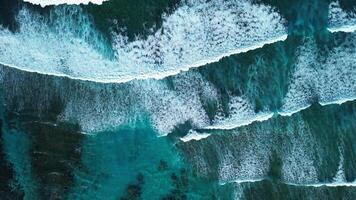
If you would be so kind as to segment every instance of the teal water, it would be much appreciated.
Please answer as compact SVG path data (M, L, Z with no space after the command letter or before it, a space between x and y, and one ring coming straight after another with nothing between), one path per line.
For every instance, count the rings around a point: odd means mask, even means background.
M356 2L348 0L336 2L327 0L313 1L302 0L284 1L265 0L207 1L140 1L110 0L102 4L49 6L44 8L20 1L0 0L0 71L0 199L229 199L355 199L356 148L354 144L356 125L356 33L349 28L356 25ZM135 76L167 71L166 63L192 63L226 53L231 47L228 41L238 41L242 44L255 44L283 33L287 35L287 39L260 44L247 52L228 54L219 60L206 62L196 67L170 76L166 74L158 79L145 78L141 80L105 83L86 81L85 77L113 78L117 71L124 73L138 72ZM118 56L127 66L115 65ZM65 76L48 75L53 71ZM30 68L25 67L15 64L27 64ZM31 73L25 69L36 69Z

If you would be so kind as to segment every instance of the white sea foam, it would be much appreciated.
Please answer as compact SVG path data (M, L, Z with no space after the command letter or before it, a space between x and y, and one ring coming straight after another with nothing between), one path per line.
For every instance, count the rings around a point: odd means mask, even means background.
M57 120L62 121L68 121L80 125L81 131L90 134L106 130L114 129L119 126L125 124L130 124L135 121L144 118L149 120L160 136L164 136L174 130L177 125L189 122L193 128L203 127L209 125L209 119L201 103L204 99L214 98L216 94L215 88L211 85L198 73L193 71L182 73L176 77L172 77L171 82L174 86L174 89L164 80L146 80L131 82L123 84L100 84L70 80L63 78L55 78L37 74L31 74L6 67L0 67L4 72L4 86L7 90L4 94L5 101L8 106L13 108L12 112L22 112L28 110L32 110L31 115L40 116L45 116L51 108L54 102L60 103L60 112Z
M125 123L125 117L137 113L139 108L148 112L155 127L165 135L175 128L179 124L191 121L196 128L231 129L249 124L255 121L263 121L272 117L273 113L269 111L255 113L253 108L245 97L232 97L229 106L229 115L218 114L211 124L201 103L205 99L210 99L216 103L218 95L215 88L198 74L188 73L173 78L175 88L171 89L164 83L151 81L130 84L131 91L139 91L131 94L124 93L122 98L118 93L115 98L108 95L110 88L105 92L99 89L94 89L82 97L74 94L67 97L65 111L61 116L66 120L78 120L86 133ZM25 9L21 10L17 20L22 21L21 27L26 31L14 33L4 30L0 31L0 58L6 58L8 63L31 63L43 72L52 73L53 68L47 66L56 66L61 76L75 76L83 79L84 72L89 69L91 71L90 76L95 74L101 77L109 78L106 73L115 68L123 71L127 74L139 72L140 68L117 68L117 60L108 60L98 51L105 48L102 44L102 37L95 32L88 17L83 16L79 7L59 7L51 12L50 19L46 19ZM325 59L316 59L317 50L313 41L305 43L298 53L298 60L296 69L286 97L284 107L278 113L282 115L289 115L307 107L312 103L316 93L320 104L339 103L346 99L351 100L356 96L354 75L355 41L355 34L350 33L349 39L339 47L330 50ZM155 33L159 36L148 36L154 39L138 40L127 45L139 46L137 55L130 54L126 49L121 56L136 57L142 59L146 63L153 63L150 61L145 61L146 57L141 54L146 49L139 45L148 41L154 41L163 35ZM163 74L161 78L168 74L165 68L153 67L151 71L153 75ZM164 27L181 21L171 19L174 15L165 17ZM18 60L17 50L27 54ZM131 101L142 105L131 105L125 98L131 98ZM135 107L131 110L121 107L128 105ZM28 52L28 46L35 47L40 44L37 49L32 47L32 52ZM56 60L51 60L52 54L60 57ZM147 78L149 75L143 70L141 75ZM68 18L62 17L63 13L70 13ZM98 93L96 98L91 99L92 93ZM100 116L104 120L98 120L92 115ZM115 107L114 112L105 112ZM324 67L317 68L315 63ZM210 3L212 7L216 7L215 3ZM83 55L87 55L86 59L82 59ZM220 52L221 46L215 51ZM133 78L140 78L140 74ZM27 68L30 72L32 68ZM43 38L47 38L46 42ZM76 71L72 69L80 69Z
M289 134L285 136L289 138L284 142L283 142L277 154L280 155L282 161L281 172L281 181L287 181L297 183L312 183L318 181L318 170L315 160L317 160L318 150L318 146L315 142L315 138L312 132L309 128L307 123L305 123L301 117L297 116L294 124L289 126L291 130L287 129Z
M71 6L62 6L53 8L50 12L50 18L43 17L25 8L20 11L16 19L19 24L19 32L13 33L4 29L0 29L0 63L26 71L59 76L65 76L76 79L104 82L125 82L135 79L145 79L149 78L160 79L196 67L217 61L223 57L262 47L263 45L287 39L286 30L283 19L269 6L253 4L247 0L224 1L220 0L206 1L189 1L183 4L170 15L163 16L163 23L160 29L145 39L137 39L130 43L124 35L115 35L113 44L116 58L112 60L106 58L103 54L104 45L101 36L97 33L91 20L79 7Z
M340 145L338 146L340 158L338 168L336 173L333 179L334 182L337 183L342 183L346 182L346 178L344 166L344 155L343 151L344 153L343 145Z
M319 103L320 105L341 104L348 101L352 101L356 99L356 72L355 68L356 58L356 33L349 33L344 42L333 48L325 50L318 49L314 40L307 37L303 44L298 48L294 69L290 81L287 94L284 98L282 107L274 113L284 116L290 116L303 110L315 103ZM267 111L256 113L253 107L247 98L241 97L231 97L228 107L228 116L221 111L215 117L212 124L204 128L209 129L232 129L250 124L256 121L264 121L269 119L273 116L273 112Z
M112 127L116 127L122 124L129 123L144 114L148 114L150 120L153 126L161 136L168 134L174 129L176 125L185 123L186 121L190 121L194 127L205 126L208 122L207 116L197 96L187 95L188 90L184 91L179 90L175 91L168 88L164 82L160 82L148 80L144 82L134 83L125 87L83 88L84 89L77 88L81 91L77 95L75 90L71 91L66 100L66 105L65 109L61 115L61 119L67 121L77 121L83 130L89 132L97 132ZM120 92L115 90L121 90Z
M259 182L264 180L266 179L261 178L259 179L241 179L232 181L232 183L242 184L246 183L250 183ZM229 183L220 183L220 185L224 185Z
M281 182L279 183L289 185L293 186L306 187L344 187L342 186L351 187L355 187L356 185L356 181L352 181L354 182L324 182L308 184L298 184L290 182ZM242 184L260 182L265 180L267 180L262 178L260 179L248 179L244 180L244 179L232 181L232 183ZM228 184L226 183L222 183L221 185Z
M206 138L204 142L188 143L184 144L192 147L188 150L191 157L191 163L196 167L197 173L204 172L199 175L206 176L209 174L218 174L218 179L220 184L235 182L251 181L264 179L268 177L272 165L276 165L276 158L281 160L280 173L279 180L283 183L299 185L312 186L333 185L338 186L348 184L344 179L340 179L339 173L335 172L335 180L329 183L323 183L319 180L318 175L322 169L318 160L327 155L336 153L332 151L325 154L325 148L318 140L309 125L302 115L293 115L293 120L269 121L251 125L228 131L218 135L214 139ZM209 147L209 152L213 152L217 160L217 167L208 163L212 155L203 151ZM341 160L338 165L343 165ZM343 167L339 167L341 172Z
M88 3L99 4L99 5L101 4L105 1L108 1L106 0L23 0L26 2L33 3L31 4L39 5L43 7L51 5L69 4L73 4L77 5L82 4L90 4Z
M174 88L170 88L163 82L152 80L147 80L139 84L139 91L141 91L139 95L139 101L143 110L146 110L150 115L154 126L164 135L168 134L170 132L178 125L189 121L194 128L198 128L206 126L209 124L209 119L201 103L201 98L210 98L216 95L214 88L203 79L199 73L189 72L173 78L173 82Z
M329 6L328 25L328 30L331 32L354 32L356 29L356 8L351 11L346 11L341 9L339 1L332 1Z
M344 103L356 100L356 97L353 97L349 98L344 98L343 100L343 98L335 100L336 101L324 102L320 102L320 105L325 106L325 105L336 104L340 105Z
M329 28L327 29L331 32L352 32L356 31L356 25L344 25L344 26L336 28Z
M318 103L322 105L337 104L341 104L348 101L352 101L356 99L356 49L356 33L349 33L346 37L345 41L337 46L327 50L318 49L314 40L307 37L304 42L298 49L296 53L296 58L294 66L294 70L291 77L287 93L283 100L283 106L274 113L284 116L289 116L307 108L314 103ZM268 111L260 112L256 113L253 107L247 98L241 97L231 97L228 107L228 113L227 115L220 111L215 117L212 124L203 128L210 129L232 129L250 124L256 121L264 121L269 119L273 116L274 112Z
M171 77L173 88L169 87L164 81L147 80L127 83L127 88L120 86L103 86L99 84L92 86L80 83L77 89L55 86L56 90L52 89L45 90L41 84L33 92L44 91L42 101L34 101L30 103L40 107L50 103L51 99L48 94L59 93L65 100L65 106L64 111L61 115L61 119L68 121L78 121L84 132L93 132L102 130L110 127L114 127L132 120L132 115L138 115L139 111L144 111L149 114L153 124L162 135L166 135L178 125L190 121L195 128L224 129L232 129L250 124L255 121L264 121L273 116L273 112L267 111L255 113L254 109L247 97L231 97L228 106L228 112L226 116L219 110L213 121L210 121L203 106L204 101L215 102L221 106L218 93L212 84L196 72L190 71ZM301 47L298 53L295 71L281 110L277 113L281 115L290 115L308 107L315 102L313 99L316 95L320 104L324 105L332 103L342 103L347 100L353 100L356 95L354 62L355 54L355 33L350 33L347 40L341 45L330 50L325 58L319 59L315 57L317 51L313 41L307 41L305 45ZM24 84L14 79L10 84L12 86ZM15 105L20 111L24 104ZM31 90L28 89L18 93L25 93ZM0 75L0 78L5 79L4 75ZM24 100L29 98L24 96Z
M349 34L345 41L340 45L332 49L326 56L325 60L320 61L322 67L319 71L319 75L315 77L318 81L317 89L319 94L319 102L324 105L330 103L330 102L341 103L348 100L354 99L356 96L356 32Z
M297 61L295 65L295 70L292 76L287 93L284 99L284 104L279 112L282 115L290 115L308 107L313 103L319 102L321 105L334 104L340 104L345 102L354 100L356 96L356 33L349 33L344 42L338 46L320 53L316 46L316 42L311 39L307 39L304 45L300 47L297 53Z
M290 115L301 110L301 109L309 107L313 102L313 98L315 98L315 84L319 80L315 78L318 77L318 74L316 65L318 52L315 42L310 39L306 39L307 41L303 45L298 48L297 53L297 57L294 66L294 72L291 78L291 82L289 84L288 91L284 99L284 104L280 112L283 115Z
M329 105L336 104L340 105L344 103L356 100L356 97L351 97L353 98L344 98L346 99L341 98L333 101L325 102L317 102L321 105L324 106ZM301 111L306 109L310 107L312 105L306 105L306 106L299 108L295 110L281 111L279 111L276 113L282 116L290 116Z
M282 116L290 116L301 111L306 109L310 107L312 105L307 105L293 110L279 111L277 113Z
M204 133L199 133L193 130L190 130L187 135L179 139L182 140L180 141L187 142L193 140L197 141L208 137L210 136L210 134Z
M346 182L346 181L344 182L322 182L318 183L304 184L287 183L285 183L285 184L297 186L310 187L340 187L344 186L349 187L355 187L356 185L356 181L350 182Z
M356 99L356 47L356 33L349 33L343 42L337 46L327 50L318 49L314 40L310 38L306 38L304 42L298 49L296 53L296 58L294 66L294 70L290 79L288 91L284 98L282 107L274 113L283 116L289 116L307 108L314 103L318 103L322 106L332 104L341 104L348 101L352 101ZM232 129L250 124L256 121L264 121L269 119L275 114L269 110L256 113L248 98L239 96L240 97L230 97L230 101L228 105L228 113L226 114L219 108L212 123L204 129Z
M252 105L245 99L247 98L239 97L232 97L229 103L229 116L225 117L221 110L216 116L212 124L206 127L203 128L206 129L223 129L221 130L233 129L241 126L245 126L257 121L261 122L270 119L274 114L271 112L262 112L256 113L254 110Z
M217 172L218 174L220 184L233 181L234 180L242 180L259 179L265 177L269 170L268 166L270 166L271 149L273 149L273 138L268 130L262 127L258 130L250 130L234 131L233 135L229 134L228 142L226 137L221 141L217 142L215 147L218 155L219 164Z
M273 117L274 114L265 112L266 113L258 113L253 116L242 118L244 116L238 116L238 114L229 118L225 118L218 122L206 127L203 128L205 129L214 129L227 130L232 129L243 126L246 126L254 122L260 122L265 121Z

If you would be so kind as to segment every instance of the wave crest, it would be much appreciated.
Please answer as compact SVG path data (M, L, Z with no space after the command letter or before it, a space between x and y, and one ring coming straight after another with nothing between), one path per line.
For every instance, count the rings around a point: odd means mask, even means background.
M88 3L99 4L99 5L101 4L105 1L108 1L106 0L23 0L26 2L33 3L31 4L39 5L43 7L51 5L72 4L78 5L81 4L90 4Z
M17 20L20 25L20 30L14 34L6 30L0 30L0 62L7 65L23 70L98 82L125 82L135 79L144 79L151 78L160 79L189 69L217 61L223 57L262 47L263 45L286 39L286 31L284 19L269 6L253 4L246 0L225 1L219 0L208 1L203 0L199 1L189 1L183 4L171 14L163 17L164 21L160 29L145 39L137 39L130 43L126 36L117 34L113 36L114 40L113 48L116 53L116 59L108 59L102 51L111 47L105 47L90 18L79 7L69 6L62 6L53 8L48 19L25 8L21 10Z

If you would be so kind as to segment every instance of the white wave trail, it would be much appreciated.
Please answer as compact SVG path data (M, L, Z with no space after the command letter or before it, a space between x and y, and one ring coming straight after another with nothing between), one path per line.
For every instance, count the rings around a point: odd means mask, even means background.
M286 184L296 186L313 187L344 187L342 186L351 187L356 187L356 181L350 182L344 182L335 181L331 182L323 182L319 183L303 184L287 183L283 183Z
M297 186L318 187L356 186L356 181L347 182L344 173L344 160L342 152L343 144L339 145L340 156L339 167L335 172L334 179L329 181L318 179L318 171L324 169L318 168L316 161L321 153L325 153L315 141L312 131L309 127L308 123L305 123L300 115L294 117L292 126L284 130L277 131L273 125L267 123L264 125L258 125L251 129L241 129L237 132L231 132L226 136L222 134L205 143L200 144L205 145L209 144L219 152L219 182L222 185L230 183L236 183L241 184L251 182L256 182L269 179L267 173L271 165L270 160L271 152L276 152L284 162L281 168L281 176L278 183ZM195 159L194 162L198 162L197 166L209 167L204 165L206 161L204 156L198 150L189 154ZM192 146L198 149L200 147ZM238 148L236 145L238 141Z
M282 115L290 115L303 109L308 107L313 103L318 102L322 105L335 104L341 104L345 102L355 100L356 96L356 58L356 33L350 33L342 44L327 51L320 55L315 41L311 39L307 39L304 45L299 48L298 56L294 73L289 86L288 91L284 99L284 104L279 113Z
M275 115L286 116L290 116L301 111L306 109L310 107L312 105L311 103L301 107L299 107L292 110L288 110L273 112L248 113L244 112L238 112L233 114L229 117L222 117L216 118L220 120L217 120L210 125L206 127L201 128L201 129L224 130L229 130L234 129L240 127L249 125L255 122L262 122L270 119ZM336 104L340 105L347 102L356 100L356 96L352 98L347 98L343 99L343 98L338 99L328 102L317 102L322 106ZM199 138L202 139L207 138L205 137L203 138Z
M187 135L179 139L184 142L188 142L192 140L198 141L199 140L206 138L210 136L210 134L204 133L199 133L193 130L190 130Z
M126 118L130 120L136 111L141 114L143 109L148 113L156 129L164 136L174 129L176 125L191 121L194 129L203 129L207 127L217 129L232 129L249 124L255 121L268 120L273 114L290 115L308 107L313 103L318 102L322 105L333 103L342 103L347 100L354 100L356 96L355 63L355 50L356 34L350 33L344 43L332 49L320 60L312 56L319 54L315 48L313 41L307 42L297 53L298 60L289 84L288 92L284 99L284 105L279 112L265 111L256 113L247 96L236 97L230 96L230 101L228 107L228 115L221 114L220 110L222 103L219 99L219 94L214 85L197 72L193 71L182 73L172 78L174 88L167 87L165 80L159 81L149 80L132 82L125 84L113 84L115 89L106 84L95 84L95 90L82 81L71 81L71 83L78 82L78 86L73 87L63 86L65 82L45 87L37 81L37 75L18 72L23 78L11 78L14 73L7 67L3 67L11 71L4 74L0 73L0 80L5 79L7 88L15 88L6 92L9 97L8 103L16 102L12 97L21 95L20 101L28 101L30 94L39 91L44 91L41 95L37 94L35 99L28 104L32 106L38 105L40 109L49 102L48 94L57 93L61 95L66 106L61 116L64 121L77 120L84 132L94 132L127 123ZM202 103L206 101L217 102L218 114L214 116L213 121L210 120ZM39 75L47 83L66 79L57 79ZM27 76L34 77L35 83L21 81ZM19 112L25 103L20 103L13 106ZM311 70L317 64L318 73ZM313 100L314 95L319 96L318 101ZM38 96L42 96L43 101L38 101ZM113 95L116 90L121 92ZM93 118L94 114L99 117ZM21 84L23 89L19 90Z
M259 122L267 120L273 117L274 113L272 112L261 112L257 113L255 112L253 107L250 103L249 101L242 97L232 97L229 103L229 109L228 109L230 112L228 117L224 116L221 112L216 115L212 125L203 128L206 129L215 129L226 130L233 129L239 127L248 125L254 122L259 121Z
M350 182L346 182L325 182L306 184L299 183L285 182L281 182L279 183L283 184L300 187L344 187L342 186L351 187L356 187L356 181ZM260 178L262 179L246 179L236 180L231 182L221 183L221 185L224 185L230 183L242 184L249 183L260 182L268 179L266 179Z
M240 97L231 97L228 107L229 115L227 116L219 111L212 123L202 129L210 129L227 130L248 125L254 122L264 121L273 117L273 115L290 116L295 113L308 108L314 103L318 103L322 106L332 104L342 104L349 101L354 101L356 98L356 72L355 67L356 59L356 33L349 33L345 41L336 47L321 52L317 47L315 41L309 38L298 48L297 53L294 71L290 80L287 94L284 98L282 107L277 111L263 111L256 113L248 98Z
M353 9L353 11L349 11L347 12L341 9L339 1L334 1L330 3L329 7L328 24L329 22L328 29L331 32L352 32L356 31L356 9Z
M114 49L117 58L110 60L105 58L96 46L104 46L89 17L79 7L71 6L64 6L56 7L51 10L49 20L24 8L20 12L17 18L20 27L18 32L14 33L4 29L0 29L0 63L26 71L105 83L114 82L125 82L136 79L146 79L150 78L159 79L185 71L193 67L197 67L220 60L222 57L244 52L261 47L265 45L286 39L287 36L283 18L269 6L253 4L247 0L236 0L227 2L222 0L204 1L191 1L183 4L170 15L163 16L163 23L160 29L145 39L137 39L130 43L127 37L120 35L114 35ZM79 30L81 34L77 34Z
M355 67L356 59L356 33L348 33L345 41L333 48L326 50L318 49L316 43L313 39L306 38L303 44L297 49L294 71L290 80L287 94L284 98L282 107L277 111L271 111L267 110L256 113L248 98L240 97L232 97L228 105L229 115L227 116L218 112L212 124L202 129L215 129L226 130L248 125L254 122L268 120L274 115L289 116L309 107L314 103L318 103L322 106L332 104L342 104L348 101L352 101L356 99L356 72Z
M87 4L91 3L100 5L101 4L105 1L108 1L106 0L24 0L24 2L28 2L37 5L39 5L43 7L51 5L69 4L73 4L77 5L82 4Z
M191 71L172 77L171 82L174 86L174 90L163 80L159 81L151 80L136 81L123 84L98 84L90 82L71 80L64 78L55 78L44 75L24 72L0 65L0 78L3 73L3 79L0 85L6 88L4 100L6 104L13 112L20 113L32 110L31 115L38 116L47 116L47 111L51 109L53 99L62 103L63 107L57 118L57 122L75 122L80 126L81 132L91 134L107 130L113 130L121 125L130 124L143 117L149 117L150 123L157 132L158 136L164 136L173 131L179 125L189 121L193 128L208 126L209 119L202 105L202 99L208 99L217 96L214 87L207 82L198 72Z
M264 112L251 114L251 116L245 116L245 118L234 115L230 118L224 118L220 121L211 125L201 128L199 129L224 130L230 130L238 128L238 127L247 126L255 122L262 122L270 119L275 115L286 116L290 116L308 108L312 105L310 103L309 105L299 108L295 110L288 111L268 112ZM184 142L188 142L191 140L199 140L203 139L208 138L211 134L202 133L198 134L199 133L195 134L188 135L180 139ZM342 99L330 102L323 102L325 103L317 102L322 106L336 104L340 105L347 102L356 100L356 96L355 98ZM245 113L240 113L243 114Z

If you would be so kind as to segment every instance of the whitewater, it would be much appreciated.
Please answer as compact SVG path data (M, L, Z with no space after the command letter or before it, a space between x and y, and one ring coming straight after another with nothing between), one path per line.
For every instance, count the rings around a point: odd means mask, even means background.
M28 2L37 5L41 5L43 7L53 5L70 4L77 4L75 5L83 4L87 4L91 3L100 5L101 4L105 1L108 1L106 0L24 0L24 2Z
M7 66L26 71L103 83L121 83L133 80L148 79L162 79L190 69L218 61L224 57L249 51L260 48L268 44L286 40L287 36L286 21L270 6L253 4L246 0L237 0L223 3L218 0L208 2L202 1L189 1L181 5L170 15L163 15L163 24L161 28L144 39L138 38L132 42L124 35L113 33L114 42L108 47L105 40L95 27L89 16L79 6L57 6L51 10L48 19L35 12L23 7L16 18L20 28L14 33L4 28L0 29L0 63ZM329 24L328 31L333 32L354 32L356 13L343 11L337 1L331 3L329 7ZM116 58L108 58L104 52L108 49L113 49Z
M0 63L30 72L34 72L58 76L64 76L76 79L107 83L115 82L120 83L136 79L161 79L168 76L213 62L217 62L223 57L252 50L274 42L285 40L287 36L284 19L270 6L253 4L244 0L239 0L228 2L216 0L208 2L202 1L189 1L181 5L170 15L163 16L163 23L161 28L144 39L138 38L132 42L124 35L112 33L113 43L105 48L103 36L95 28L89 16L78 6L58 6L50 10L49 17L45 17L25 7L20 10L16 19L20 29L14 33L3 28L0 32ZM113 60L101 52L112 48L116 56Z
M123 83L137 79L149 80L131 83L126 86L139 92L125 94L131 98L133 102L140 102L148 113L155 127L161 135L166 135L172 131L176 125L190 120L196 129L218 129L227 130L248 125L254 122L265 121L276 115L289 116L309 107L313 103L324 105L332 103L341 103L354 100L356 93L353 88L354 60L355 33L348 33L350 39L338 47L331 50L325 58L317 58L318 51L314 40L307 40L298 50L296 67L281 108L274 110L264 110L256 113L249 99L243 96L232 96L228 105L229 116L225 115L219 110L212 120L208 117L199 97L199 88L204 88L206 98L215 100L217 95L216 88L195 72L188 71L179 76L180 72L212 62L218 62L222 57L262 47L266 44L287 39L284 21L270 6L252 4L248 1L235 1L220 5L218 0L199 4L192 1L180 6L173 14L165 16L162 28L146 38L129 41L127 37L116 34L114 46L117 55L114 60L101 53L107 50L104 37L96 30L90 18L77 6L59 6L52 10L48 19L26 8L22 8L17 17L21 29L14 33L4 29L0 30L0 63L5 66L33 73L66 77L100 83ZM96 102L87 100L83 97L64 97L64 101L68 103L60 118L65 121L75 119L79 122L84 132L95 132L126 123L129 117L127 113L139 113L139 110L131 111L136 105L129 105L133 108L121 107L119 99L125 99L119 96ZM251 35L247 34L245 28L250 29L249 24L241 30L236 28L244 26L234 9L245 10L244 14L252 27L258 26L251 41ZM330 3L329 28L335 24L337 13L344 12L337 3ZM175 82L182 87L174 91L170 90L166 83L148 79L162 79L173 75L177 76ZM181 140L203 139L209 136L193 132ZM93 106L100 110L101 120L91 120ZM111 90L103 88L94 90L100 100L100 93L106 97ZM105 106L117 108L114 113L107 113ZM214 17L205 18L204 12L213 12ZM213 22L215 18L226 19L222 24ZM69 89L56 88L61 95ZM314 96L319 96L317 103L309 100ZM258 24L266 21L275 25L271 26ZM353 15L348 14L347 22L353 19ZM312 66L325 66L317 70ZM81 104L81 112L75 107ZM240 36L237 41L231 42L236 39L236 35ZM69 17L65 17L64 13L69 13ZM244 47L245 43L253 46ZM344 82L336 81L343 78ZM191 30L194 25L197 30ZM125 88L119 84L118 88Z

